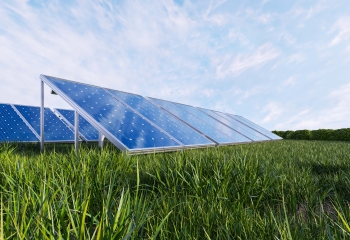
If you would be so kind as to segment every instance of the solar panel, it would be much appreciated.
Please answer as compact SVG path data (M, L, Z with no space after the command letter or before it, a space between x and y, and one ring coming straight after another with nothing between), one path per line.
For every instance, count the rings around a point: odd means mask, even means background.
M238 142L252 142L252 140L246 136L239 132L229 127L217 120L209 116L198 109L194 107L187 105L176 103L177 105L178 106L182 108L201 119L217 129L222 132L234 139Z
M241 122L246 125L260 132L265 135L274 140L281 140L282 138L273 133L266 129L254 123L243 117L236 115L230 114L226 114L230 117L236 120Z
M16 112L10 104L0 104L0 142L37 142L40 140L26 124Z
M52 77L41 75L42 80L54 90L58 94L71 104L75 110L87 120L100 132L105 135L107 139L120 148L131 152L162 151L170 149L176 149L183 148L183 145L167 134L161 129L120 102L113 97L103 89L99 87L69 81Z
M92 125L81 116L79 114L79 133L81 134L85 141L98 141L99 133ZM74 120L74 112L73 110L59 109L55 109L55 111L66 123L73 131L75 125Z
M191 106L177 103L170 102L154 98L150 98L150 99L176 116L183 119L187 122L194 127L198 129L212 138L216 141L223 144L227 143L231 143L251 142L251 140L221 123L217 121L205 114L199 110ZM198 122L197 118L204 123Z
M223 123L233 129L241 133L254 141L264 141L269 140L271 139L254 130L248 127L240 122L225 115L222 116L219 112L213 111L207 109L201 108L197 108L199 109L205 113Z
M139 95L127 93L119 91L113 90L108 89L108 91L120 100L135 110L143 116L160 127L162 129L182 143L184 145L190 147L204 145L202 146L215 145L215 143L211 141L186 124L162 109L150 102L150 101Z
M74 141L74 133L54 114L49 108L45 108L44 113L44 122L45 120L44 127L45 125L44 131L44 135L45 141L52 142L70 142ZM40 137L41 134L40 125L40 107L29 106L17 105L13 105L17 110Z
M209 138L221 145L231 144L235 142L235 140L231 138L222 132L219 131L210 125L193 115L181 108L176 105L172 102L163 100L155 99L151 99L156 102L159 106L165 109L175 116L182 120L193 127L194 128L201 132Z

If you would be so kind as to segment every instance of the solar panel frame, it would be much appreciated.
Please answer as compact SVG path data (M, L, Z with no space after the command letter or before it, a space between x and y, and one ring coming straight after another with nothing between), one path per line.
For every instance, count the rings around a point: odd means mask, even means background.
M45 142L50 143L74 143L74 131L67 126L67 124L58 117L57 116L50 108L46 107L45 110L49 111L51 113L56 117L57 117L59 121L71 131L73 135L73 139L65 140L51 140L45 139ZM40 108L41 107L28 105L18 104L12 104L14 109L16 109L16 111L21 117L25 122L38 137L39 135L39 141L41 137L40 135L28 121L24 115L20 112L16 106L23 107ZM38 119L39 123L39 128L40 126L40 120L41 114ZM44 135L47 135L45 132L44 133Z
M110 95L119 101L123 104L131 109L149 122L153 124L163 131L170 137L174 138L175 139L181 144L182 144L184 149L201 148L209 147L213 147L217 145L216 141L215 141L210 138L209 138L204 134L200 132L187 123L178 118L172 114L165 110L165 112L171 116L172 117L174 117L181 122L184 123L196 132L200 133L199 134L213 142L214 143L208 144L196 144L186 145L179 140L175 137L163 129L151 120L132 107L124 101L116 96L111 92L109 91L117 91L112 89L104 88ZM126 92L123 92L124 93L139 96L143 98L151 104L154 105L161 110L164 111L164 109L160 107L160 106L156 104L148 98L140 95ZM121 92L123 91L118 91L120 92Z
M1 142L21 142L34 143L38 143L40 139L39 137L33 129L27 122L23 120L23 115L22 117L14 107L13 104L7 103L0 103L0 105L5 105L9 107L9 108L13 110L16 115L13 117L18 117L22 122L24 125L24 126L28 127L28 129L33 135L36 139L36 141L32 140L28 141L29 140L23 140L17 141L19 140L14 141L10 140L11 141L0 141Z
M101 87L83 83L79 83L74 81L69 80L45 75L40 75L41 81L47 85L56 93L60 96L75 110L103 135L111 142L116 146L123 151L126 151L131 154L163 152L179 150L183 149L183 145L175 146L164 147L142 148L138 148L130 149L125 145L104 127L100 124L82 108L69 97L62 91L52 83L45 77L49 77L69 82L98 88L103 89L108 95L109 93L105 89Z

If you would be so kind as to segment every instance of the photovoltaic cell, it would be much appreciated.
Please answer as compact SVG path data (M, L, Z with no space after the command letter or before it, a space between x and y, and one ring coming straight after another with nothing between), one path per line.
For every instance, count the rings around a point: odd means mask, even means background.
M129 108L125 106L113 97L102 88L78 83L47 76L43 76L49 86L57 93L65 99L82 115L88 118L87 120L92 121L94 126L100 131L104 133L109 140L120 147L126 148L130 151L135 150L143 150L159 148L182 148L182 145L178 143L175 139L169 136L152 124Z
M44 137L45 141L52 142L69 141L74 141L74 134L54 113L48 108L44 108ZM40 122L40 107L16 105L15 105L14 106L31 126L36 132L39 136L41 135Z
M86 141L98 141L99 134L97 130L87 121L81 116L79 114L79 132L83 137ZM55 109L58 114L65 120L67 121L67 125L70 125L73 130L75 125L74 120L74 112L73 110L59 109Z
M0 104L0 141L2 142L6 141L7 142L38 142L39 140L29 127L25 123L21 118L15 111L10 104Z
M114 90L108 90L109 92L135 110L141 114L149 120L157 125L162 129L186 146L201 145L214 145L214 143L205 137L189 126L155 105L140 95L132 94Z
M248 127L240 122L233 119L227 116L221 116L219 112L215 112L207 109L199 108L197 109L199 109L205 113L223 123L233 129L241 133L247 137L254 141L263 141L270 140L269 138L254 130Z
M191 114L183 109L177 106L173 103L168 101L151 98L150 99L160 106L165 109L172 114L193 127L215 141L219 144L231 144L236 141L225 134L219 131L210 125Z
M254 123L243 117L236 115L230 114L226 114L230 117L245 124L250 127L260 132L265 135L274 140L281 140L282 138L278 136L266 129Z

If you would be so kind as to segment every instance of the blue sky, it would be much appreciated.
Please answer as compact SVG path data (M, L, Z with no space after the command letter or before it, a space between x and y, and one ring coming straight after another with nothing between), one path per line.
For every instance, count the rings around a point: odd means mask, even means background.
M271 130L335 128L350 127L350 5L348 0L329 1L256 1L198 1L177 0L151 1L75 1L5 0L0 2L0 102L33 105L40 105L40 87L39 74L45 74L111 88L241 115ZM60 97L46 94L46 105L50 107L69 107Z

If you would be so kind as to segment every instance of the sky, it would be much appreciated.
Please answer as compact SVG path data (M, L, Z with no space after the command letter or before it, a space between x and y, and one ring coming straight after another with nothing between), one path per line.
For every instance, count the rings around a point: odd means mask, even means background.
M233 0L166 0L158 1L136 0L104 1L62 0L41 1L37 0L0 0L0 102L40 106L40 73L57 77L192 105L240 115L270 130L289 130L330 128L334 129L350 127L350 4L348 0L327 1ZM71 108L58 96L50 94L50 88L45 87L45 106Z

